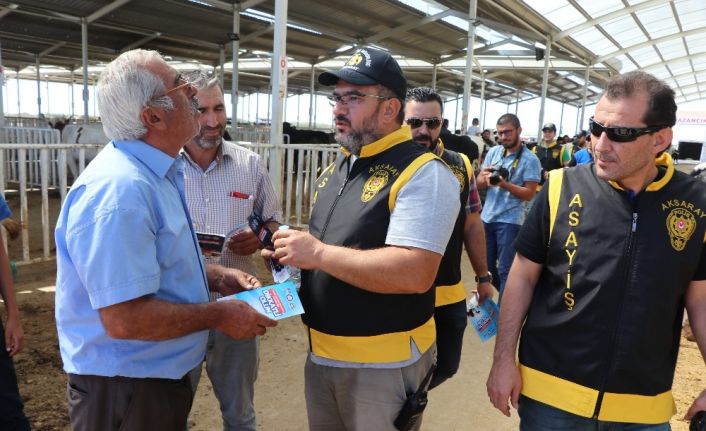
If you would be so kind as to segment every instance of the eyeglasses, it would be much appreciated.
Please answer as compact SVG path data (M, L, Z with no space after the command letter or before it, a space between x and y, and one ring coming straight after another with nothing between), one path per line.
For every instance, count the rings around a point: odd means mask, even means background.
M351 105L356 105L362 103L363 99L367 97L374 98L381 100L388 100L392 98L373 94L353 93L354 94L338 95L332 95L326 96L331 106L334 106L339 103L344 106Z
M497 134L500 138L501 137L505 135L511 135L516 129L512 128L514 129L498 130L497 129Z
M598 138L605 132L608 138L612 141L620 143L632 142L642 135L654 133L672 126L662 125L650 126L637 128L629 127L608 127L596 121L592 116L589 120L589 129L592 135Z
M192 81L188 79L184 76L182 74L178 74L175 80L177 82L179 82L179 84L163 93L163 94L157 96L153 96L151 100L158 99L183 88L192 85Z
M412 117L405 120L405 123L409 125L412 129L416 129L420 127L424 124L426 125L428 129L433 130L437 128L441 125L442 120L438 118L420 118Z

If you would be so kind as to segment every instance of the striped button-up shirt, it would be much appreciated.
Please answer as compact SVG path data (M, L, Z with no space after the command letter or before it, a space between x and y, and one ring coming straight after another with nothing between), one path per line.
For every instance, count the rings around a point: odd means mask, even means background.
M230 142L223 141L215 158L205 171L183 150L181 154L186 163L184 184L187 204L196 232L226 235L237 227L247 223L247 217L254 212L262 216L264 220L274 219L281 222L281 207L261 158L256 153ZM220 256L206 257L207 263L215 263L239 269L254 275L253 255L241 256L234 254L226 247Z

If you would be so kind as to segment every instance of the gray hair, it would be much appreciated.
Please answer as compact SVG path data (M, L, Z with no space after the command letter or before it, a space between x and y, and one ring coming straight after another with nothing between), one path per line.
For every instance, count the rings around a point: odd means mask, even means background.
M151 61L162 58L158 52L149 50L136 49L124 53L108 64L101 74L97 87L97 101L103 124L103 128L107 137L112 140L133 140L143 138L148 130L143 124L140 117L142 110L147 106L159 107L170 110L175 108L172 99L165 95L157 98L153 96L167 91L161 78L148 70L145 66Z
M196 70L186 74L186 77L198 91L207 90L214 88L218 88L223 95L224 91L221 85L219 76L216 73L210 74L202 70Z

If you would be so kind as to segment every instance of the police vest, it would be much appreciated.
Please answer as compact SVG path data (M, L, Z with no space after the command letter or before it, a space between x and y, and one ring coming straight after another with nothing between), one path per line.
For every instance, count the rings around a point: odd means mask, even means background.
M425 352L435 341L434 308L434 288L422 294L380 294L361 289L346 283L320 270L302 271L301 300L305 310L303 320L309 329L311 351L318 356L336 360L365 363L384 363L404 361L411 358L410 341L414 340L421 353ZM310 233L324 243L364 250L384 247L391 213L400 189L422 165L438 158L425 148L411 141L411 131L407 125L362 149L360 156L353 164L349 155L341 154L334 163L326 169L315 184L316 200L309 222Z
M441 151L440 158L445 162L460 184L460 195L461 207L450 238L439 267L435 281L436 291L436 298L435 302L437 307L455 303L465 300L466 296L466 291L461 279L461 270L460 266L463 250L464 231L466 216L466 206L469 195L469 173L474 173L467 157L463 154L445 149L442 142L440 142Z
M565 170L551 171L549 185L549 241L545 263L534 293L522 334L519 353L523 395L583 417L595 417L603 421L653 424L667 422L675 412L671 388L679 345L685 292L700 262L706 230L706 185L674 169L670 155L664 154L657 160L661 176L634 198L616 184L597 178L591 164Z
M549 171L560 168L562 167L561 160L561 147L558 145L556 140L552 140L546 147L542 145L543 141L534 147L532 150L538 158L544 171ZM543 185L545 181L543 175L540 179L539 186ZM542 187L538 187L538 192Z

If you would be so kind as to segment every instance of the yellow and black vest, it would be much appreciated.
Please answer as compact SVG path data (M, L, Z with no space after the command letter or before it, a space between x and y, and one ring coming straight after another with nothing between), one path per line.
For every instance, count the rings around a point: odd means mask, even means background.
M308 326L311 350L315 355L335 360L365 363L388 363L411 359L410 341L414 340L421 353L425 352L435 341L434 308L434 288L422 294L379 294L352 286L320 270L302 271L301 301L306 311L302 321ZM411 128L404 126L398 130L373 143L364 146L358 159L353 164L348 154L340 154L334 164L328 167L316 182L316 200L309 222L310 233L324 243L364 250L384 247L391 213L400 189L422 165L438 158L422 146L411 142Z
M559 146L556 140L552 140L547 146L544 146L544 141L542 141L534 147L532 150L538 158L543 170L548 172L562 167L561 158L561 146ZM543 174L540 178L539 186L536 191L540 190L545 181Z
M464 231L466 216L466 206L469 193L468 186L470 179L468 174L473 172L470 162L464 154L445 149L442 142L438 142L441 151L440 156L460 183L460 193L461 207L450 238L439 267L435 281L436 291L436 298L435 302L437 307L457 303L466 299L466 291L461 278L461 270L460 266L463 250Z
M675 410L671 389L679 345L685 292L700 263L706 232L706 185L675 170L669 155L664 154L657 160L660 173L656 180L636 196L596 176L592 164L550 173L549 190L549 241L545 263L534 293L522 334L519 352L523 395L583 417L594 417L603 421L654 424L668 422Z

